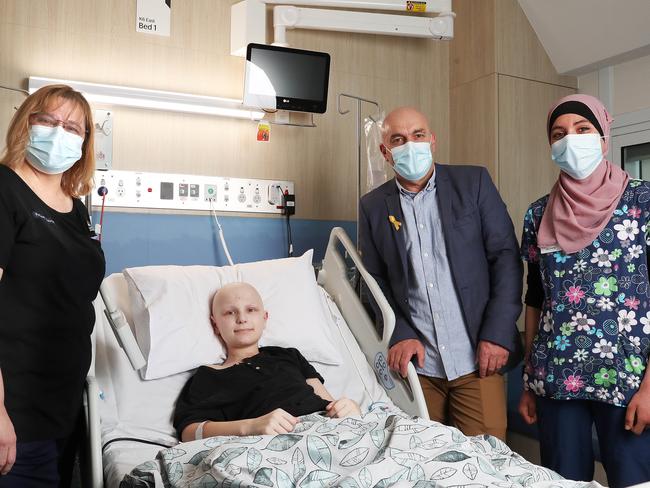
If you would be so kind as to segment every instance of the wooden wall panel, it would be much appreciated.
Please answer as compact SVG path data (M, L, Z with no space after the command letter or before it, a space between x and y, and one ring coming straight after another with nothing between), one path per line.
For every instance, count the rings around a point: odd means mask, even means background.
M387 110L403 104L417 106L429 116L440 141L437 160L449 160L449 43L414 39L311 31L288 31L289 44L296 47L326 51L332 55L328 109L326 114L314 116L317 128L272 126L270 143L256 143L256 124L249 121L121 108L114 108L114 168L118 169L294 180L297 185L297 218L354 220L356 215L356 155L354 114L339 115L336 110L336 93L343 91L379 101ZM48 1L42 0L0 0L0 84L26 88L26 77L33 75L236 98L242 97L244 59L230 56L230 6L238 0L196 0L172 3L171 38L135 33L135 1L109 0L99 2L83 0ZM4 145L4 135L15 105L20 103L21 95L0 90L0 150Z
M549 192L557 177L559 171L550 158L550 148L546 133L546 117L551 104L560 97L573 93L574 89L502 75L498 77L499 108L498 112L499 122L499 171L500 193L507 205L518 235L520 234L524 215L530 203Z
M451 161L456 164L470 164L486 166L498 186L498 161L499 157L497 144L499 128L497 122L497 74L492 74L450 89L451 125Z
M496 48L497 72L503 74L575 88L577 87L577 78L572 76L559 76L517 0L496 0Z
M456 34L451 46L450 57L450 94L451 162L486 165L507 206L518 235L521 231L524 213L530 203L550 190L559 172L550 159L545 124L548 107L555 99L575 91L577 79L558 75L516 0L454 0L453 7L458 16ZM523 327L522 319L518 326Z
M454 87L474 80L496 72L495 14L495 0L453 0L452 5L453 10L456 14L454 29L454 38L450 43L450 86Z

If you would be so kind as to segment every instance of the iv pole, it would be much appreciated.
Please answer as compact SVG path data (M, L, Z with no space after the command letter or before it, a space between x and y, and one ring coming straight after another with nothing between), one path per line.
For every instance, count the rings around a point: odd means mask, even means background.
M341 98L344 97L349 99L356 100L356 113L357 117L356 124L357 163L357 174L356 203L356 240L357 250L359 247L359 232L358 228L359 220L359 200L361 196L361 172L362 150L361 142L362 136L362 114L361 107L364 102L375 106L377 110L377 116L369 116L375 123L379 118L381 108L378 102L377 102L353 95L344 93L339 93L337 99L337 109L339 114L344 115L350 112L350 110L342 110L341 105Z

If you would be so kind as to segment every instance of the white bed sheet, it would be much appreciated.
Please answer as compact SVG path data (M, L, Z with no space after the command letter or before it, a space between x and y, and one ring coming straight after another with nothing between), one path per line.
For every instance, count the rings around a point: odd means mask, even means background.
M103 453L104 477L106 487L118 487L125 474L129 473L134 467L149 460L155 459L156 455L163 448L156 446L128 441L118 441L107 446Z
M123 437L142 439L169 445L176 442L171 421L175 399L191 373L184 373L157 380L143 381L131 367L126 356L119 346L106 320L98 314L96 333L96 351L95 372L100 389L100 415L102 419L102 446L110 440ZM324 378L326 387L334 397L347 396L357 401L365 411L373 402L392 403L385 391L378 382L373 371L336 306L323 289L319 287L323 311L332 330L336 346L344 360L340 366L312 363ZM137 465L148 459L153 459L161 448L132 441L114 441L103 451L104 478L108 487L118 486L122 477ZM111 275L110 279L116 305L124 311L128 321L130 317L127 287L121 275Z

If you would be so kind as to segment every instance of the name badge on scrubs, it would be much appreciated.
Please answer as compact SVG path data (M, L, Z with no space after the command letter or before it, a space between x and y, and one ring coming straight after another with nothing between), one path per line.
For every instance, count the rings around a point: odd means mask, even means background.
M540 249L540 253L543 254L547 254L561 251L561 248L558 246L551 246L549 247L541 247Z

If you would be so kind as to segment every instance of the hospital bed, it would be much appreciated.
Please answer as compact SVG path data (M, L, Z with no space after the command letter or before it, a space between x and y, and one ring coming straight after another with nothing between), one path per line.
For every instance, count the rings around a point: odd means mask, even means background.
M104 279L101 296L96 301L96 324L94 334L94 358L84 397L87 424L88 460L83 465L84 487L118 486L122 477L140 463L153 459L160 450L177 444L171 421L174 401L191 372L183 372L159 379L143 380L134 367L142 364L138 348L133 349L132 325L115 335L107 316L119 317L122 312L128 324L133 324L127 282L122 274L114 274ZM343 394L360 402L364 410L375 402L394 403L409 414L428 419L425 401L413 366L409 365L408 377L404 380L388 370L385 353L394 327L394 314L375 281L364 268L353 244L341 228L334 228L331 233L322 268L318 274L318 293L334 344L341 357L340 365L314 364L325 380L326 387L336 398ZM359 283L354 282L354 276L361 279L365 297L364 304L359 297ZM382 315L375 320L373 311L377 311ZM378 323L383 329L378 333ZM119 323L112 326L125 327Z
M310 251L303 257L243 264L230 267L149 267L133 269L106 277L96 304L97 318L94 336L94 358L84 398L87 425L88 461L82 468L85 487L221 487L264 486L303 488L333 486L351 488L389 487L482 486L547 488L552 487L574 488L601 485L563 480L554 472L530 463L492 436L467 437L455 428L428 421L426 406L414 367L410 364L406 380L389 371L385 355L394 326L394 314L373 278L365 270L353 244L341 228L331 232L322 269L314 281ZM159 358L153 328L143 335L138 326L144 315L161 328L170 315L193 313L182 304L193 299L206 280L216 272L223 282L248 281L257 287L271 316L261 340L269 345L295 345L324 377L326 387L335 398L347 396L360 403L364 418L329 419L315 414L302 417L291 433L273 436L222 436L178 444L171 421L176 398L191 373L192 367L164 374L176 344L181 351L186 338L172 334L172 352ZM297 325L308 329L306 335L285 322L271 326L271 319L296 312L310 320ZM145 298L150 307L144 314L138 297ZM209 323L205 326L210 339L214 339ZM196 343L197 352L207 339ZM301 279L295 271L299 267L303 272ZM176 315L171 325L181 321Z

